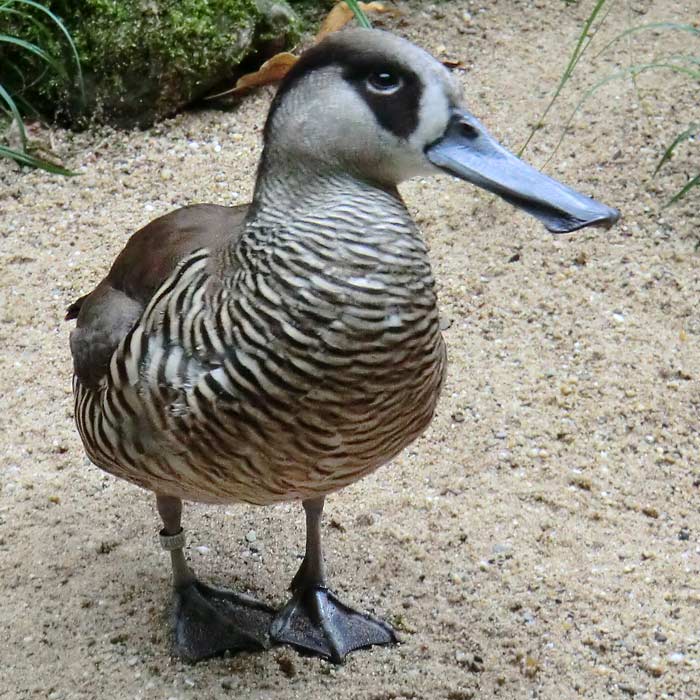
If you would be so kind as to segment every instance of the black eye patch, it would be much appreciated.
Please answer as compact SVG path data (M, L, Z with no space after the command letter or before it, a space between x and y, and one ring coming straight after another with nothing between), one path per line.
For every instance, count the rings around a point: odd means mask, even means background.
M315 70L334 65L341 68L343 78L353 87L369 106L381 127L403 139L407 139L418 127L420 101L423 88L421 81L413 71L392 60L384 53L361 51L346 45L329 42L324 42L304 53L284 79L270 109L266 130L271 122L271 118L284 97L298 80ZM389 76L400 81L400 89L390 90L385 94L378 88L369 89L368 84L370 76L381 83L389 80Z
M422 92L422 85L416 74L401 67L379 64L361 66L363 70L358 70L359 66L346 66L342 76L354 87L368 105L380 125L400 138L406 139L414 132L418 125L420 100ZM383 84L392 85L399 83L398 89L393 89L385 93L382 88Z

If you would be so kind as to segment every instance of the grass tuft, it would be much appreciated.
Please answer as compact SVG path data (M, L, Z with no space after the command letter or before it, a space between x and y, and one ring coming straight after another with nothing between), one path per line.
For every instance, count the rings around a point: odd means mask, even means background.
M366 14L359 5L358 0L346 0L348 6L353 12L358 23L360 27L368 29L372 28L371 22Z
M79 57L73 40L58 16L46 7L35 0L4 0L0 5L0 22L11 29L0 33L0 112L0 137L6 143L0 143L0 157L8 158L22 165L41 169L51 173L69 176L77 174L59 165L38 155L28 140L25 120L26 115L34 117L39 113L23 95L28 87L42 80L48 75L54 75L66 83L71 83L74 76L82 100L84 96L83 80ZM31 26L47 44L57 30L68 49L67 56L56 56L34 41L28 41L19 35L23 26ZM14 124L19 135L19 149L6 145L8 133ZM35 65L40 66L35 74L29 74L30 68ZM34 61L22 61L27 57Z
M559 139L544 165L546 166L558 151L575 116L586 102L604 85L617 80L630 78L636 87L636 76L648 71L670 71L682 75L695 82L700 82L700 56L686 54L670 54L646 63L630 65L597 81L583 95L566 121ZM584 23L569 61L564 70L552 97L540 117L535 123L519 153L522 155L534 136L544 125L547 116L572 76L583 55L594 39L607 17L616 0L596 0L594 7ZM695 38L700 38L700 30L692 25L669 22L656 22L630 27L619 33L595 54L594 59L602 56L623 38L649 31L684 32ZM652 177L668 162L677 146L687 140L694 138L698 128L697 124L691 124L687 129L676 136L661 158L654 171ZM669 206L683 198L694 188L700 186L700 173L698 173L667 202L664 207Z

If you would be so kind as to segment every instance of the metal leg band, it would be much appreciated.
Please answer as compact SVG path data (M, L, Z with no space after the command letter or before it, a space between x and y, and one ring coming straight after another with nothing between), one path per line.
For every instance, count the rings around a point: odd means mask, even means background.
M167 551L172 551L184 548L186 541L184 530L182 527L176 535L167 535L164 530L161 530L159 534L161 547Z

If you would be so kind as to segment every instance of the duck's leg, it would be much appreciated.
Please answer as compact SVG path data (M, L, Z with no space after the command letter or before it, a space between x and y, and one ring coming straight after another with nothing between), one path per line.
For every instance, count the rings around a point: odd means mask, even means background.
M292 599L275 618L270 629L271 638L277 642L290 644L302 650L326 657L336 663L342 662L347 654L354 650L373 645L397 643L397 638L392 628L384 622L354 610L341 602L326 586L320 528L320 524L324 503L324 496L303 501L306 517L306 546L305 557L291 584Z
M273 609L247 596L211 587L198 580L187 563L184 554L185 537L181 524L182 503L179 498L157 495L157 507L165 528L160 533L161 546L171 554L174 591L174 654L190 661L195 661L228 651L251 650L261 650L268 646L268 630L274 614Z

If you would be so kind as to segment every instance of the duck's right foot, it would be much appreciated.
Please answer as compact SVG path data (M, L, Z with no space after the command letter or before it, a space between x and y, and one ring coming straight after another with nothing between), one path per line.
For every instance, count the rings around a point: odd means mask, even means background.
M174 597L174 653L187 661L197 661L229 651L259 651L269 647L268 631L275 612L272 608L247 596L211 587L194 579L190 584L176 587Z

